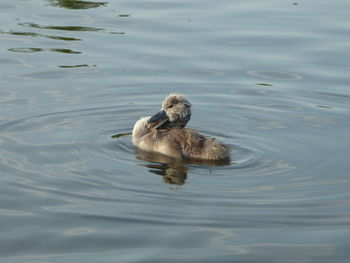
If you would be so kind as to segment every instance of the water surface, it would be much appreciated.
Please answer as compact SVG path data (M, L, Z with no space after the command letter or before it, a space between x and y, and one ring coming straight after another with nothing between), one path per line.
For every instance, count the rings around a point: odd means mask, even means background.
M349 3L345 1L235 1L117 1L3 0L0 4L0 69L0 262L302 262L348 262L350 242L349 145L350 124L349 119L350 92L349 87L350 36ZM230 145L233 149L231 162L222 164L178 162L162 156L140 152L130 143L130 133L134 123L141 117L158 112L162 100L171 92L185 93L194 107L189 127Z

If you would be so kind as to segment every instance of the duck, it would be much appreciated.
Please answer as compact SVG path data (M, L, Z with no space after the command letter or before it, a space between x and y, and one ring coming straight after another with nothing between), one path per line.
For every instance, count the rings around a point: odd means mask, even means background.
M134 125L132 133L132 144L139 149L143 151L160 153L169 157L182 160L197 160L220 161L230 159L230 146L220 143L214 138L206 137L191 129L185 128L191 117L191 109L192 105L184 95L173 93L166 97L162 104L161 109L156 115L145 117L141 117Z

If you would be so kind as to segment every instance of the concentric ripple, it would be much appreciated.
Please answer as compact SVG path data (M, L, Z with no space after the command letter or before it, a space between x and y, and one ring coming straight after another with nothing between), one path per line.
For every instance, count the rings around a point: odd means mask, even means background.
M21 117L3 118L0 125L1 169L7 174L8 188L5 203L17 203L12 209L0 212L10 216L23 214L23 220L33 220L40 215L45 215L49 221L53 218L60 223L57 231L67 233L63 239L69 243L81 242L89 247L80 237L86 236L98 239L98 228L122 226L129 230L138 227L151 229L169 226L180 228L229 229L270 229L274 227L292 229L300 225L313 225L319 227L348 227L347 215L341 212L349 197L348 182L340 174L328 179L333 167L344 165L341 159L330 159L328 155L329 149L323 138L334 129L340 117L330 109L316 106L328 104L321 99L314 100L296 93L286 94L272 86L243 86L222 85L213 92L210 85L192 84L193 89L200 88L201 93L185 91L182 84L173 85L173 92L185 93L193 104L192 119L187 126L232 147L231 160L224 162L207 162L179 161L154 153L146 153L134 148L131 142L131 131L135 122L141 117L151 115L158 111L162 101L169 91L163 89L164 83L139 86L112 86L98 91L85 89L85 96L71 97L54 90L48 90L41 93L48 100ZM41 113L51 101L67 102L69 110ZM18 107L17 93L2 91L8 99L3 101L11 107ZM32 200L29 208L19 205L23 197ZM32 104L31 100L21 100L24 110ZM119 233L112 236L112 242L120 242ZM55 246L47 244L45 250L55 252ZM125 231L124 236L139 241L139 234L131 238ZM8 196L20 196L19 200L11 200ZM103 251L111 252L113 247L106 246ZM69 246L64 246L63 252L69 252ZM49 237L54 238L58 233L51 233ZM346 146L338 144L337 150ZM135 92L144 89L151 92ZM89 228L85 223L95 225ZM32 239L30 234L25 239Z
M27 0L2 0L0 4L1 13L0 86L0 261L13 263L32 262L136 263L279 262L348 262L350 237L349 119L349 13L350 1L305 1L298 3L283 1L167 1ZM159 112L162 99L172 92L185 94L192 104L192 118L187 126L232 147L231 160L224 162L201 162L179 161L154 153L145 153L133 147L130 133L137 119Z

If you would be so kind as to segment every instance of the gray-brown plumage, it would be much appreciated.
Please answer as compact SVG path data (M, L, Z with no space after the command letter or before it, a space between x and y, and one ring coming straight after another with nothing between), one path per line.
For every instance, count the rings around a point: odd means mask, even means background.
M230 151L230 147L215 141L215 138L206 138L197 132L190 129L184 128L191 117L191 105L184 96L177 94L170 94L163 102L161 111L152 117L143 117L135 123L132 135L132 141L135 146L144 151L156 152L179 159L217 160L224 160L229 158Z

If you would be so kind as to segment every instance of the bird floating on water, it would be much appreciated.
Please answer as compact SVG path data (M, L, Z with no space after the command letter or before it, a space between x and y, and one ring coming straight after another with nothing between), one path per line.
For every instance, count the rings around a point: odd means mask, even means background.
M163 101L161 111L151 117L141 117L135 124L132 133L132 141L133 145L144 151L152 152L156 152L178 159L209 160L226 160L230 158L230 146L218 142L213 138L206 137L193 130L186 128L185 127L191 117L191 104L183 95L177 94L171 94Z

